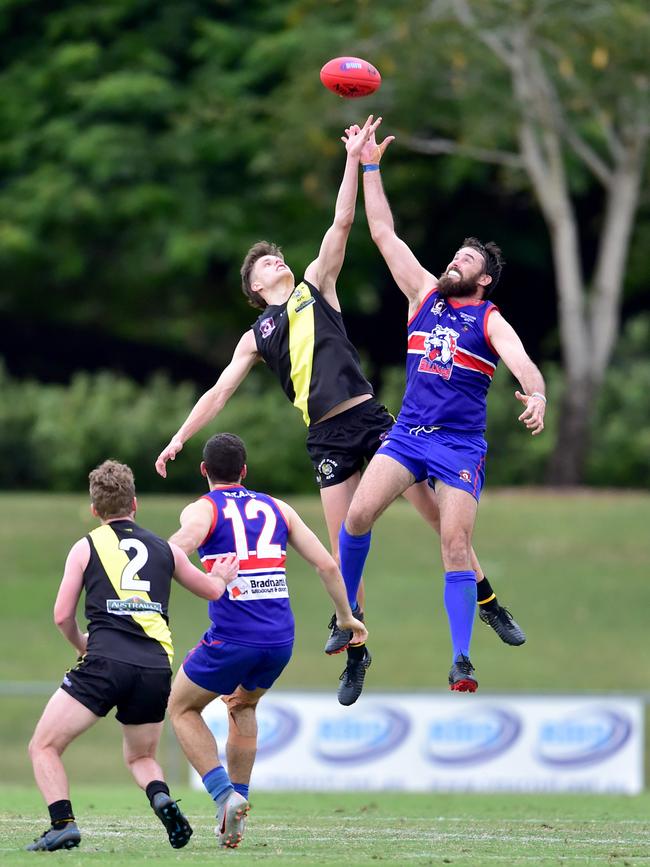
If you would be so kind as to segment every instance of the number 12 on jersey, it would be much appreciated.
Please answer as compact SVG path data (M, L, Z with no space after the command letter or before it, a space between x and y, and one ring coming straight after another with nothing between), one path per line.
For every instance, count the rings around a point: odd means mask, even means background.
M272 508L268 503L253 499L247 500L243 509L243 515L239 502L229 499L223 509L223 516L231 522L235 546L235 551L240 561L247 560L252 556L262 559L278 558L282 556L282 545L271 542L277 525L277 517ZM249 551L249 541L247 533L251 534L251 526L246 522L255 520L261 514L265 518L256 540L250 540L255 547Z

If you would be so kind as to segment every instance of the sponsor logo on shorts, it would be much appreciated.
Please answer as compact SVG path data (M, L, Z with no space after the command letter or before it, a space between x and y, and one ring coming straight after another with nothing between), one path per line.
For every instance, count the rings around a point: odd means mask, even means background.
M471 472L467 469L463 469L459 471L459 476L460 480L467 484L470 484L472 480Z
M520 735L522 724L520 718L513 713L494 708L487 708L467 714L456 714L434 718L427 725L424 752L427 759L434 763L444 765L471 765L492 759L506 751Z
M319 722L315 737L314 752L318 758L328 763L349 765L372 762L378 757L392 752L403 742L410 730L410 722L409 717L389 707L378 705L351 716L335 714L322 717Z
M273 317L267 317L260 322L260 333L263 339L269 337L276 327L274 321Z
M623 713L598 708L593 710L585 710L571 715L548 719L541 722L539 730L536 751L538 759L544 764L556 767L580 767L597 764L618 752L628 740L632 732L632 721Z
M326 458L321 460L318 466L318 472L319 476L329 480L333 478L338 467L338 463L332 459Z
M150 601L137 596L133 596L126 599L107 599L106 604L107 612L116 615L130 615L136 613L142 613L153 612L162 614L162 607L161 603Z
M72 683L66 674L63 678L63 684L69 687L72 686Z

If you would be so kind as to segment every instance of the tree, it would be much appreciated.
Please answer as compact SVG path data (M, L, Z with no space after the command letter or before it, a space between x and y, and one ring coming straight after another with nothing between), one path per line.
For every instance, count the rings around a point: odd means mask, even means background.
M644 0L623 0L613 3L590 0L436 0L422 5L410 24L412 55L421 61L427 49L439 89L448 88L450 116L419 121L424 131L406 135L411 150L429 154L453 154L500 165L509 176L524 172L549 230L557 292L558 320L565 378L556 446L549 468L549 482L572 485L582 479L595 403L619 333L625 271L641 190L648 167L648 138L650 134L650 79L645 58L650 38L650 12ZM587 184L587 174L596 180L602 189L596 247L590 262L573 196ZM443 131L443 135L425 131L428 125Z

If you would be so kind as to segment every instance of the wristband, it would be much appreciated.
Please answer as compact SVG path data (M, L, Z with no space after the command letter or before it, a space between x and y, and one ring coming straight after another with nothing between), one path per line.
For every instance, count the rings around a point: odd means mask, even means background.
M529 396L532 397L536 397L540 399L545 403L546 405L547 401L546 397L542 394L538 392L534 392Z
M380 165L377 163L370 163L368 164L363 164L362 169L363 173L380 170Z

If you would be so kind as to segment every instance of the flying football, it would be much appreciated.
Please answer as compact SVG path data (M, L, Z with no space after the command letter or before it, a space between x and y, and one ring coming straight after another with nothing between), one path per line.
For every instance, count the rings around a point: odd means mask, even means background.
M324 86L341 97L348 98L360 98L375 92L381 84L381 77L377 69L365 60L355 57L338 57L327 62L320 71L320 79Z

